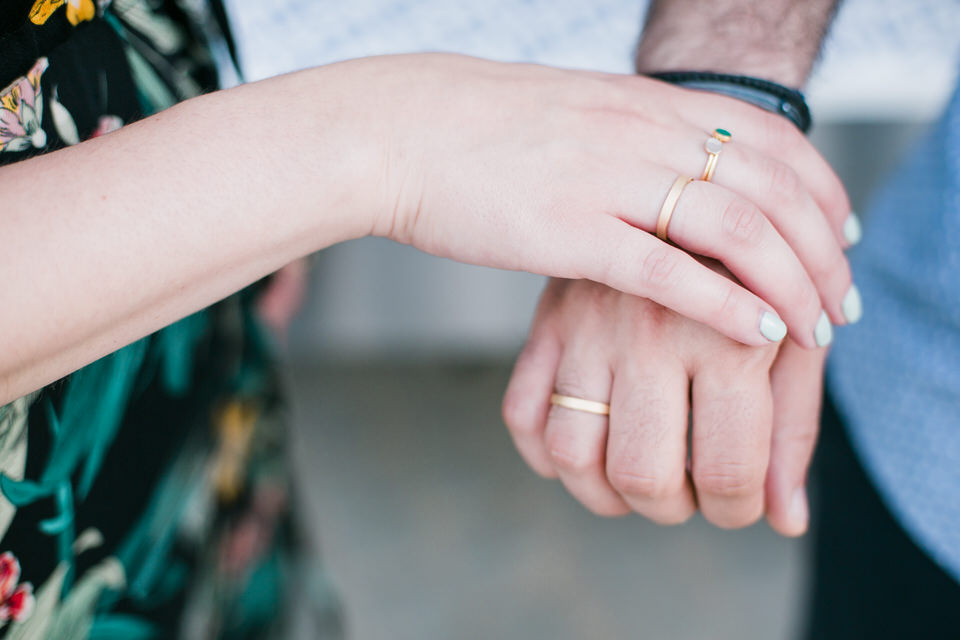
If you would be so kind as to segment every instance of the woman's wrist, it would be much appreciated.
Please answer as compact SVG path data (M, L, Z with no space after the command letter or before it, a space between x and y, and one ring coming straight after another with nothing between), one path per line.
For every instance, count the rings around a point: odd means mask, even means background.
M277 137L277 176L268 170L263 177L265 182L277 180L289 190L282 198L287 201L286 212L298 219L291 221L308 242L307 254L343 241L370 235L388 199L385 193L383 123L371 94L375 92L363 79L363 59L301 71L237 88L231 91L254 91L257 96L239 96L238 102L244 110L258 104L261 113L252 118L254 127L260 121L269 131L272 120L278 129L267 138ZM262 157L270 142L266 140L251 151L251 155L269 163L269 158Z

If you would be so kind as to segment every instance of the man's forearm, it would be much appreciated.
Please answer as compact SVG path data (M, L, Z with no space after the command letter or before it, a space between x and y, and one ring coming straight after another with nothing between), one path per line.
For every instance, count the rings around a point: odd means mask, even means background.
M682 70L699 70L753 75L797 88L804 84L816 59L839 0L652 0L635 62L639 72Z

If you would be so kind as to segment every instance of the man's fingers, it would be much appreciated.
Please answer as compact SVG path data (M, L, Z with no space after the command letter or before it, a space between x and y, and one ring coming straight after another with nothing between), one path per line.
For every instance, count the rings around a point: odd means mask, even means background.
M563 483L569 492L595 514L607 516L617 516L629 513L630 509L608 482L605 473L605 463L608 417L559 406L550 406L544 438L547 452ZM612 378L609 367L593 344L589 349L578 350L574 347L568 347L558 368L555 386L557 393L581 399L605 403L609 402Z
M719 361L704 364L693 376L693 394L692 470L699 506L707 520L720 527L735 528L752 524L763 514L764 500L763 492L769 454L772 407L767 365L772 354L758 352L750 354L734 369Z
M611 401L610 430L607 445L606 473L611 484L635 511L660 524L678 524L688 519L696 510L693 488L686 470L689 376L676 357L649 352L625 355L615 377Z
M823 371L826 355L823 351L806 351L787 339L782 346L770 374L774 408L770 463L765 485L767 519L773 529L784 535L791 536L800 535L806 531L809 517L806 489L806 476L818 433L823 384Z
M544 432L550 406L549 402L563 346L551 330L541 324L542 313L538 312L529 338L516 363L503 399L502 410L503 418L518 450L526 462L540 475L550 478L558 477L544 443ZM544 296L549 296L549 288Z

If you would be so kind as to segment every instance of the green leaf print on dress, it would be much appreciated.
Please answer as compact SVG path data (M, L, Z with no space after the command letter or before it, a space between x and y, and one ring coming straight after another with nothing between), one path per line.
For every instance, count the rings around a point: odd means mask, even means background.
M0 472L5 476L17 481L22 480L26 464L27 448L27 432L29 408L37 394L35 393L18 399L7 405L0 407ZM5 534L16 512L16 507L4 496L0 493L0 538Z

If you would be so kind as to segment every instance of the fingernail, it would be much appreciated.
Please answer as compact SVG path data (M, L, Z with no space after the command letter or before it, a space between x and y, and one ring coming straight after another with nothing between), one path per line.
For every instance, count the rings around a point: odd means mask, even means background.
M852 211L848 216L843 226L843 236L850 245L856 245L861 240L862 234L862 228L858 216Z
M772 342L779 342L787 335L787 328L784 322L774 313L766 310L761 316L760 325L760 332L765 338Z
M807 497L805 487L801 486L794 491L791 500L788 516L791 523L798 532L806 530L808 523L809 513Z
M842 302L841 309L846 321L851 324L858 322L862 316L862 302L860 294L856 286L852 284L851 285Z
M826 312L822 310L814 330L814 335L815 341L818 347L824 347L830 344L833 338L833 329Z

